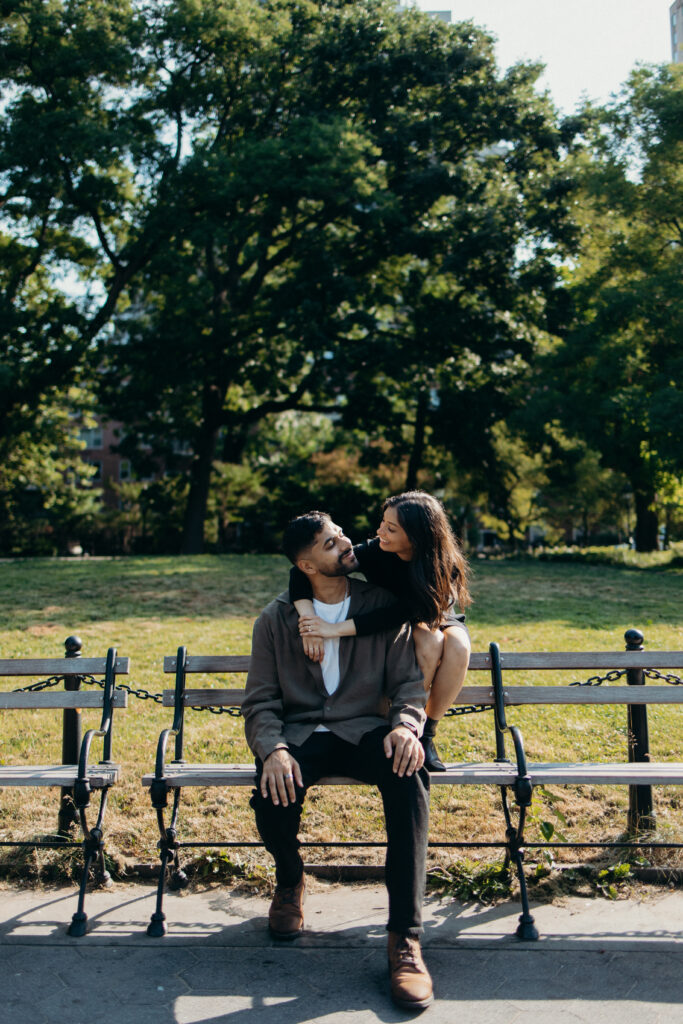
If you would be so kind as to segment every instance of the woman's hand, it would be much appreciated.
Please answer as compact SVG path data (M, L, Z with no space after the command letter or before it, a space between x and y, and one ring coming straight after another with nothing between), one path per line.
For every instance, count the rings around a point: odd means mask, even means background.
M299 631L302 638L314 638L329 639L336 638L340 636L339 624L335 624L326 622L318 616L302 616L299 620Z
M322 639L307 634L302 636L303 649L306 656L311 660L321 664L324 656L324 643Z

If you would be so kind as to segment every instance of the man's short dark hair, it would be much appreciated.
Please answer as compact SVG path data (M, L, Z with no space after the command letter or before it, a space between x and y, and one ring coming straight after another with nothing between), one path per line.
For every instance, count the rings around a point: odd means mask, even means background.
M282 547L285 554L294 565L303 552L312 546L316 536L331 519L328 513L314 510L297 517L289 523L283 534Z

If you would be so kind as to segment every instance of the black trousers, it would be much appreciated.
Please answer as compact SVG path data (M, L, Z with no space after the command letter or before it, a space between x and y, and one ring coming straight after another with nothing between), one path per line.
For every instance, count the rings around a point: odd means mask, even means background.
M392 771L392 758L387 758L382 745L389 727L381 727L364 735L356 746L328 732L315 732L300 746L290 745L289 751L300 765L304 786L297 789L297 800L286 807L274 805L270 797L264 798L257 787L253 792L250 803L255 812L257 828L267 849L275 859L277 884L289 886L298 884L303 871L303 863L299 851L298 829L307 788L324 776L343 775L379 787L383 800L387 838L385 877L389 898L388 930L418 936L422 930L422 904L424 899L429 812L429 774L423 769L411 776L400 777ZM256 758L257 779L260 784L263 764Z

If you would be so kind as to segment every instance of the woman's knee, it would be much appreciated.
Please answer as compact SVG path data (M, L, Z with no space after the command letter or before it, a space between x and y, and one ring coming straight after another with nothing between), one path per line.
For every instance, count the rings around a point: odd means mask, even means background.
M457 628L450 628L444 631L443 654L444 661L447 658L452 665L468 667L471 651L471 644L469 636L465 629Z
M416 656L423 675L432 677L439 665L443 656L444 648L444 635L441 630L431 630L427 627L420 625L415 628L413 632Z

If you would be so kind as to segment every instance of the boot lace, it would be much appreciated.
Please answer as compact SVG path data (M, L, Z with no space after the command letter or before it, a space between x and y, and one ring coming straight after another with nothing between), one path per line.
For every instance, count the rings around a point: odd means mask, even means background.
M419 951L415 940L411 940L409 936L403 936L397 943L395 949L396 964L405 967L420 967L420 962Z

